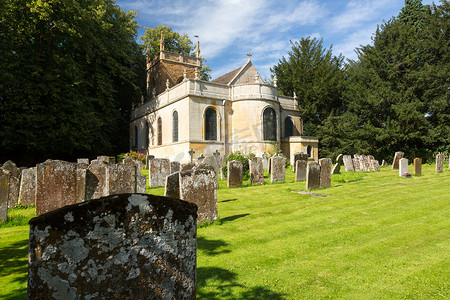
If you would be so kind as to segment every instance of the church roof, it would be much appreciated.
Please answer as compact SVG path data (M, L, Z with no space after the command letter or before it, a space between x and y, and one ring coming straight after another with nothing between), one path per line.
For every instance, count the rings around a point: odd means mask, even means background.
M217 78L211 81L211 82L215 83L224 84L228 85L236 76L238 73L242 68L243 67L240 67L236 69Z
M221 76L211 81L211 82L216 83L229 85L253 83L256 75L259 77L260 82L265 83L261 78L261 77L256 69L250 59L243 65L243 66Z

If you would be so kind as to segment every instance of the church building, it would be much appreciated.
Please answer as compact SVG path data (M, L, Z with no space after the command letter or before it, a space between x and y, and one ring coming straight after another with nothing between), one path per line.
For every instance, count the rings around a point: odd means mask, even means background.
M261 157L263 153L272 154L278 149L292 161L294 153L299 152L309 153L310 160L318 161L318 138L302 135L302 121L296 98L278 95L275 78L274 85L266 84L261 78L251 60L250 53L245 64L238 68L211 81L204 81L199 79L200 59L200 48L198 42L196 57L169 52L164 50L164 39L162 35L159 54L153 58L147 57L147 98L131 111L130 134L130 148L158 158L165 158L183 163L190 162L190 149L195 151L194 158L211 155L217 151L223 156L238 151L247 153L251 152Z

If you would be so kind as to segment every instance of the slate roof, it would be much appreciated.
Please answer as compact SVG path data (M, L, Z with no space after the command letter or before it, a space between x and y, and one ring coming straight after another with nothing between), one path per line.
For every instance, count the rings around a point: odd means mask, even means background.
M224 84L228 85L231 81L231 80L235 78L235 77L242 68L243 67L240 67L236 69L217 78L211 81L211 82L215 83Z

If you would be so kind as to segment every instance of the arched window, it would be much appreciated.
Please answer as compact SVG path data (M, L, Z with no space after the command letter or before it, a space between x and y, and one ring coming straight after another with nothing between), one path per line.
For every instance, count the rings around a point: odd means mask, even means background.
M178 115L177 111L174 111L173 114L173 142L178 142Z
M138 145L138 129L136 125L134 128L134 145L137 149Z
M263 134L264 140L275 141L277 140L276 135L277 128L276 123L276 115L274 109L270 107L269 107L264 110L263 117Z
M308 157L312 157L312 148L309 144L307 147L307 151Z
M214 108L207 108L205 112L205 140L217 140L217 114Z
M145 127L145 148L147 149L149 146L149 133L150 135L149 128L149 124L150 123L146 122Z
M177 80L176 84L180 84L179 83L183 82L184 78L184 76L180 76Z
M161 117L159 117L157 122L158 130L158 145L162 145L162 121Z
M288 116L285 120L285 137L293 136L293 129L294 125L292 119L289 117Z

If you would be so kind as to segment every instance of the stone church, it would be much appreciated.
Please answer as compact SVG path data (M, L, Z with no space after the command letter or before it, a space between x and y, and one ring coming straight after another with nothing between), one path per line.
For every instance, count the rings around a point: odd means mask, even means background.
M310 160L318 160L318 139L314 137L302 136L302 121L296 98L278 95L276 81L272 85L264 83L252 62L250 53L246 63L240 67L211 81L199 80L199 70L201 65L199 42L195 57L164 51L164 39L162 35L159 54L153 58L147 57L147 98L132 110L130 126L130 148L160 158L166 158L183 163L190 161L190 148L195 151L194 158L211 155L217 151L224 156L237 151L252 152L261 157L263 153L274 153L278 147L291 161L295 152L309 153Z

